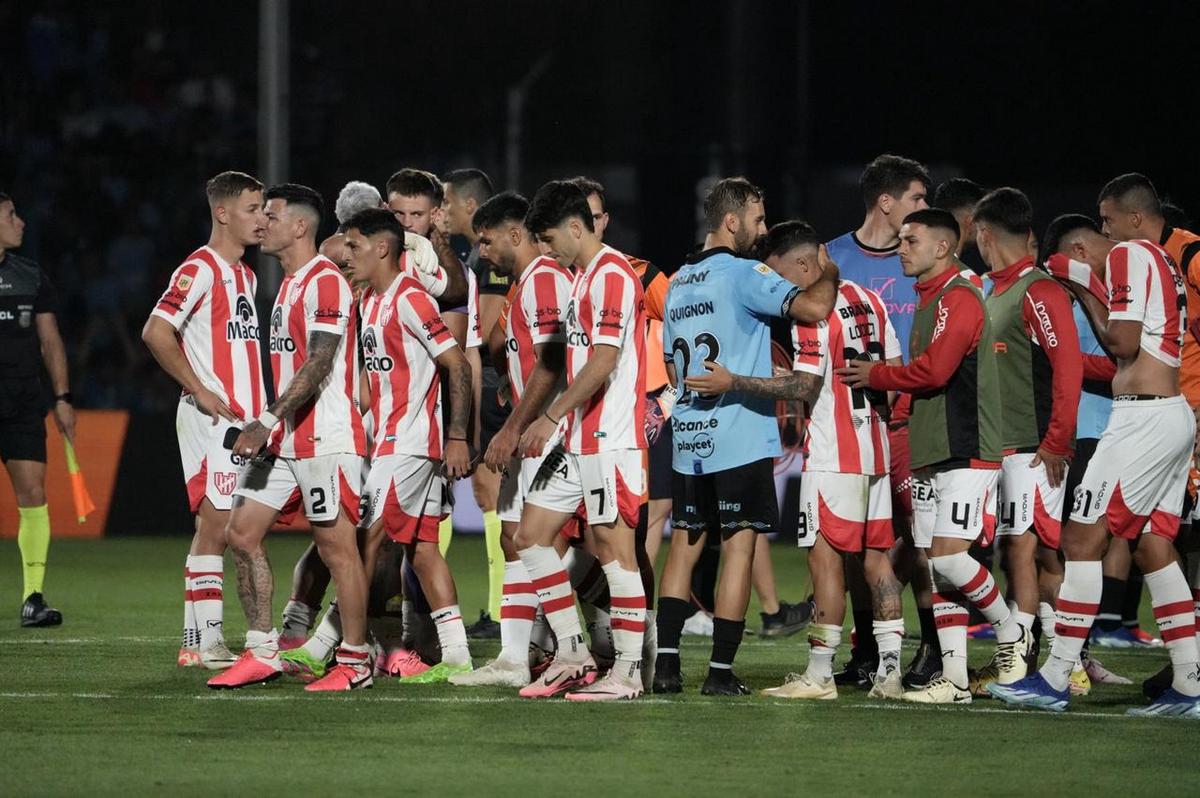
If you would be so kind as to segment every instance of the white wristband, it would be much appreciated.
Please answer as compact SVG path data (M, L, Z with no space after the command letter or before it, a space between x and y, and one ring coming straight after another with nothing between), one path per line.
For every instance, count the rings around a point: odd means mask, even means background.
M256 421L269 430L273 430L280 420L269 412L264 410L256 420Z

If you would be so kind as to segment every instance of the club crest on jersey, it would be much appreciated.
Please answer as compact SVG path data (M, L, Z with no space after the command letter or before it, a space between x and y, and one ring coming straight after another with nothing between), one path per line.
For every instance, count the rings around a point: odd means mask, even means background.
M393 315L393 308L391 303L384 303L380 310L379 320L380 326L386 326L390 321Z
M193 283L193 277L187 274L180 274L176 281L176 289L182 292L186 292L190 288Z
M226 327L226 335L228 342L237 341L260 340L260 331L257 324L252 323L254 319L254 309L246 295L239 295L237 300L235 316L228 321Z
M377 356L376 352L379 348L377 338L373 327L367 327L362 337L362 345L364 357L364 364L368 371L375 371L386 372L391 371L394 365L393 359L385 355Z
M303 290L303 285L297 281L290 286L288 294L288 304L295 304Z
M213 476L214 486L221 495L226 496L232 495L236 486L237 478L237 474L230 472L215 472Z

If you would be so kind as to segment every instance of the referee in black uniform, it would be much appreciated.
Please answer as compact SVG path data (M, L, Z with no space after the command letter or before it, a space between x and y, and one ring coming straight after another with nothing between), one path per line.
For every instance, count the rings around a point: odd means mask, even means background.
M41 594L51 533L45 492L46 450L45 418L49 398L42 379L42 364L48 373L53 391L55 420L64 437L74 440L75 418L69 386L65 349L56 322L57 299L53 286L37 263L10 251L21 246L25 227L10 196L0 191L0 455L13 486L20 517L18 542L23 564L24 592L20 620L24 627L56 626L62 623L62 613L49 607Z

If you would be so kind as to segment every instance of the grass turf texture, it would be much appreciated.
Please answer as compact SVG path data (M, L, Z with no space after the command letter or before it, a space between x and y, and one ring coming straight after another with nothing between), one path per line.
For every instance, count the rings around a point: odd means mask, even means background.
M51 551L46 592L67 620L59 629L19 629L15 545L8 544L6 571L12 614L0 627L0 748L4 753L0 792L8 795L123 794L218 795L263 792L312 794L390 791L450 795L799 795L945 795L1128 794L1151 788L1158 795L1195 795L1200 777L1200 725L1190 721L1124 718L1125 707L1141 703L1137 684L1167 661L1165 651L1097 651L1108 667L1135 680L1134 687L1097 686L1062 716L1005 710L994 700L943 709L869 701L864 691L845 689L837 702L788 702L760 698L714 699L699 696L709 651L708 639L686 638L682 647L687 684L684 695L616 705L570 705L562 700L529 702L504 689L404 686L382 679L372 691L322 696L305 694L293 679L231 693L207 690L208 671L175 668L181 620L181 573L187 542L177 538L55 542ZM778 684L789 671L801 670L808 653L803 634L775 643L747 637L737 659L737 673L754 689ZM486 602L486 568L482 538L457 536L449 553L468 623ZM269 541L276 577L276 617L288 595L291 569L306 539L278 535ZM782 595L797 600L805 582L802 558L794 548L772 548ZM236 649L244 631L231 565L227 564L226 636ZM477 665L494 654L498 644L471 642ZM972 665L985 662L994 645L972 644ZM751 607L751 628L757 626L757 605ZM906 641L904 662L911 658L913 643ZM908 629L918 629L909 606Z

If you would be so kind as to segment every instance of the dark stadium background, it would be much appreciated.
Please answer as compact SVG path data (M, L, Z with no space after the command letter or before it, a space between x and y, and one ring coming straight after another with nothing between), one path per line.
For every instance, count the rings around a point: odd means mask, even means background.
M380 186L397 167L483 167L500 187L532 192L546 178L587 172L608 184L613 243L672 270L697 240L698 191L707 177L743 172L766 188L768 221L804 216L829 238L859 224L862 211L855 184L861 165L884 150L916 157L929 165L936 181L962 174L987 185L1013 184L1032 195L1040 225L1064 210L1094 213L1097 188L1120 171L1143 171L1190 214L1200 213L1200 161L1195 140L1196 32L1200 6L1182 3L993 3L919 4L763 2L479 2L456 0L332 4L297 0L289 5L290 157L283 175L323 191L329 205L347 179L364 179ZM75 395L81 408L123 408L139 414L171 414L177 394L137 338L142 323L172 268L208 235L202 181L228 167L271 176L258 157L259 3L51 2L0 2L0 189L12 194L28 225L24 254L39 259L58 283ZM510 91L525 82L523 114L509 115ZM168 426L158 444L174 453Z

